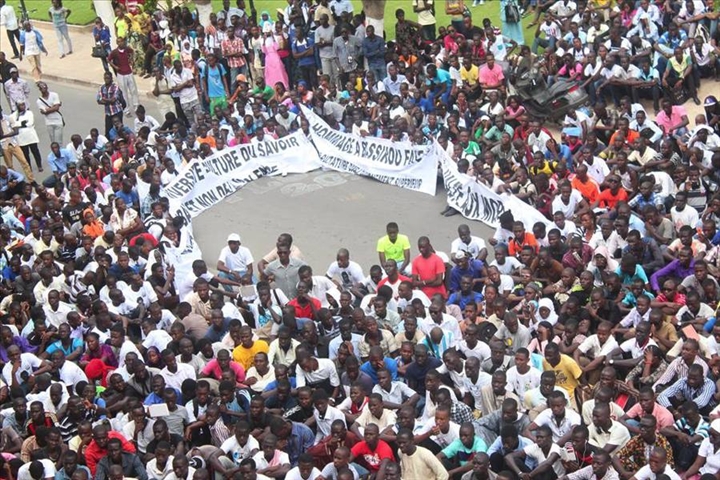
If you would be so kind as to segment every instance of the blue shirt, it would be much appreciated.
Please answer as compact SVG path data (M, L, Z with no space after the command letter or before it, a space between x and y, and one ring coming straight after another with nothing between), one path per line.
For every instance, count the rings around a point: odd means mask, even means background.
M471 303L477 303L482 302L483 298L484 298L482 294L473 291L467 296L463 296L459 291L450 295L448 302L448 304L454 304L458 305L461 310L464 310L465 306Z
M384 358L384 363L385 367L391 374L392 380L397 380L397 364L393 359ZM368 360L360 368L361 371L365 373L372 378L373 382L376 383L378 382L377 373Z
M449 72L445 70L441 69L437 69L437 73L435 77L431 79L427 79L429 84L438 86L442 83L446 83L448 92L452 85L452 79Z
M208 86L208 96L211 98L215 98L224 97L226 94L223 82L223 78L226 74L226 70L222 64L217 64L215 68L207 66L205 75L206 75Z
M0 177L0 192L4 192L8 189L8 185L10 181L14 181L18 183L22 182L26 179L23 175L16 171L9 168L7 170L8 174L6 178Z
M58 173L62 174L67 173L68 169L68 164L75 161L75 160L70 151L64 148L59 148L59 156L56 156L52 149L48 156L47 162L50 166L53 173Z
M385 65L385 43L383 38L374 34L373 38L365 37L362 42L362 48L363 54L366 58L370 67L377 68Z
M292 42L292 51L294 55L301 54L308 50L314 46L314 39L309 37L305 37L305 42L301 44L296 40ZM315 65L315 58L312 54L308 56L297 59L298 65L302 67L313 66Z
M43 38L41 33L36 29L32 28L31 31L35 33L37 38L37 44L41 51L44 50ZM21 45L25 46L25 42L26 40L25 38L27 33L25 29L21 28L20 33L20 41Z
M61 351L67 356L74 352L78 348L82 348L84 344L83 340L78 338L74 338L71 342L70 348L64 348L60 340L57 340L47 347L46 352L49 356L56 351Z
M300 455L301 454L309 450L315 443L315 436L310 428L303 424L296 422L292 422L292 431L286 447L286 452L288 455L292 466L296 466Z
M456 266L451 269L450 280L450 290L455 292L460 290L460 279L464 276L469 276L474 279L482 277L482 269L484 265L482 261L475 259L471 259L468 263L468 269L462 269Z
M115 193L116 198L120 198L124 200L127 206L131 206L135 204L139 203L139 197L137 191L133 190L129 193L125 193L122 189Z
M93 37L96 41L100 41L106 48L106 50L110 51L110 45L111 35L108 26L105 25L100 29L94 26L92 31Z

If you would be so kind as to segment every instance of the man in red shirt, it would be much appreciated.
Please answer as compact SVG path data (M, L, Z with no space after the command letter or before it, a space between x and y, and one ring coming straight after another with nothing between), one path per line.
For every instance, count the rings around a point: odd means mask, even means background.
M308 284L303 281L299 281L297 287L298 295L287 304L295 309L295 318L306 318L315 320L317 312L322 306L320 300L317 299L308 295Z
M115 431L111 431L109 427L103 423L93 428L93 440L91 440L85 451L85 455L86 465L94 476L96 471L98 462L107 455L107 444L109 439L116 438L120 440L122 445L122 450L129 453L136 453L136 447L121 434Z
M591 206L592 210L598 207L614 210L618 202L621 201L628 202L628 195L626 190L622 188L620 179L617 175L611 174L606 177L605 182L609 187L601 191L596 200Z
M412 261L412 274L414 287L422 290L429 298L439 292L443 297L447 298L447 292L444 283L444 276L446 272L446 267L442 259L435 252L427 236L421 236L418 241L418 247L420 254Z
M115 72L118 86L124 95L126 100L125 115L130 116L136 110L139 103L138 92L136 83L132 68L134 55L134 50L128 46L125 38L119 37L117 40L117 48L111 51L108 57L108 62Z
M365 426L364 435L365 440L355 444L352 448L350 462L357 461L368 469L372 475L384 470L387 464L396 460L391 448L385 441L379 439L379 429L377 425L372 423Z
M393 298L397 300L399 284L403 281L410 281L410 278L403 275L398 271L396 260L388 259L383 266L387 276L378 283L378 289L387 284L393 291Z

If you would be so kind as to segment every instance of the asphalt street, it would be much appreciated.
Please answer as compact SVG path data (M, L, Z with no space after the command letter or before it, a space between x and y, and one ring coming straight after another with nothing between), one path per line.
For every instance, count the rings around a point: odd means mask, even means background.
M382 184L368 178L328 171L317 171L309 174L259 179L199 216L193 222L194 231L209 267L214 268L219 253L229 233L238 233L257 260L274 247L278 233L289 232L294 236L308 263L314 267L316 274L323 272L334 259L338 249L344 247L350 251L351 259L360 263L367 275L370 265L377 263L376 240L385 233L385 225L391 221L398 222L401 232L410 237L413 257L418 254L416 244L419 236L428 236L436 250L449 252L451 242L457 235L457 225L469 222L472 233L486 239L492 235L492 230L480 222L470 222L458 215L447 218L439 214L445 207L445 197L441 184L435 197ZM103 109L95 101L96 91L88 88L48 82L50 90L58 93L63 103L62 111L67 123L64 132L64 141L68 144L71 134L78 133L85 137L92 127L104 129ZM34 114L46 173L50 172L46 160L49 149L49 142L43 121L36 107L37 89L31 85L31 103ZM154 99L141 98L149 113L159 119ZM3 94L2 106L5 112L8 108Z

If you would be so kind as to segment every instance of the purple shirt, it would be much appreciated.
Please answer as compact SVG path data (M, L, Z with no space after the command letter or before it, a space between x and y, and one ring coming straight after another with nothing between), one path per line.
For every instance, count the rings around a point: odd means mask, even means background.
M658 280L664 277L677 277L681 279L694 275L694 270L695 260L691 259L689 266L686 268L681 265L679 260L675 259L669 263L664 267L657 271L651 276L650 283L651 286L654 291L660 291Z
M37 351L37 347L30 345L25 337L15 336L13 338L13 344L19 347L22 353L34 353ZM7 348L0 344L0 361L7 363L9 359L7 355Z

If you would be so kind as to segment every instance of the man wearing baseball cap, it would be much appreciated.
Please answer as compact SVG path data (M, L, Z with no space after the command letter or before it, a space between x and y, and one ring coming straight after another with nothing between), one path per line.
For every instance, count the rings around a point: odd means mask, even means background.
M227 239L227 246L221 250L217 264L218 275L222 278L240 282L242 277L248 275L253 277L253 264L254 260L249 249L241 245L241 237L236 233L231 233ZM229 286L223 285L228 291L232 288Z

